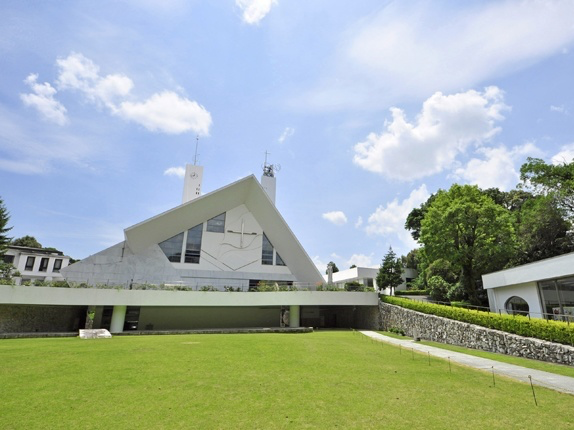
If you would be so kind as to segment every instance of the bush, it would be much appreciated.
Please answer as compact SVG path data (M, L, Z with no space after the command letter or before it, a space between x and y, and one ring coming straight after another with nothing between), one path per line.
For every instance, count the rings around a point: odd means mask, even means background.
M414 290L399 291L395 291L395 295L399 296L403 295L414 296L424 296L429 295L429 291L424 289L420 290L416 290L412 289Z
M574 324L570 325L565 322L540 319L536 318L530 319L524 316L491 313L429 303L410 300L402 298L381 295L381 300L384 302L420 312L443 317L480 326L503 331L521 336L532 337L553 342L564 344L574 344Z
M447 282L441 277L435 275L428 280L429 294L432 299L436 301L441 301L445 302L448 301L448 293L451 285Z

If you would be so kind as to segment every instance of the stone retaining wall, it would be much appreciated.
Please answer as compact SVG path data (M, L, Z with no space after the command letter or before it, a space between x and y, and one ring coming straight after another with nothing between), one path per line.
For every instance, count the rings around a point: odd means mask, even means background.
M381 318L381 330L387 330L394 328L401 329L407 336L416 337L427 340L487 351L574 366L574 347L516 335L475 325L415 311L386 303L380 302L379 307Z
M51 306L29 305L0 305L0 333L23 333L46 332L77 332L79 328L84 328L86 316L86 306Z

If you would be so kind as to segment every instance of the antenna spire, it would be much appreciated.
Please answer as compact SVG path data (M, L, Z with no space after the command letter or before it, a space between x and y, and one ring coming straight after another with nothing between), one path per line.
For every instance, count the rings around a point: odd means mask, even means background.
M272 177L274 177L276 172L280 171L281 167L279 164L275 164L275 165L268 163L267 159L270 154L267 150L265 153L265 161L262 167L263 169L263 176Z

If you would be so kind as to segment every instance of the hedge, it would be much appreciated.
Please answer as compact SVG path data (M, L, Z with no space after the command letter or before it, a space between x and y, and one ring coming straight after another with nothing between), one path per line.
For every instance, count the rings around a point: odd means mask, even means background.
M381 300L384 302L420 312L447 318L527 337L532 337L553 342L570 345L574 345L574 324L568 324L567 322L548 320L536 318L529 319L525 316L492 313L488 312L471 310L411 300L403 298L381 295Z
M402 290L398 291L395 291L394 294L397 295L419 296L425 296L429 294L429 290Z

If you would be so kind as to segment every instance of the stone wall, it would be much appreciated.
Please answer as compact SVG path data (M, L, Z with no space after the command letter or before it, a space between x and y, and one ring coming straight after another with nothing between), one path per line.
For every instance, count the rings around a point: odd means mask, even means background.
M387 330L394 328L401 329L407 336L416 337L427 340L509 355L574 366L574 347L531 338L523 337L471 324L419 312L386 303L380 302L379 307L381 318L381 330Z
M47 306L25 305L0 305L0 334L5 333L24 333L47 332L69 332L76 331L80 328L84 328L86 316L87 307L81 306Z

